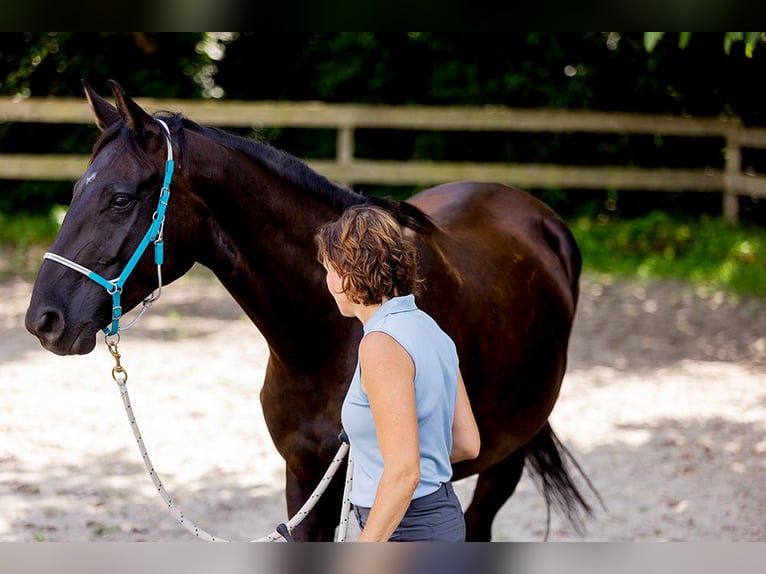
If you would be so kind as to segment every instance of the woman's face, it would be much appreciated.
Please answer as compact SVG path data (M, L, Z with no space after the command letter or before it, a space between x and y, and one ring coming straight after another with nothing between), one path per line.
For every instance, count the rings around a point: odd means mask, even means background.
M348 298L342 288L342 280L332 265L325 261L324 265L326 272L326 282L328 290L335 300L341 314L346 317L351 317L355 316L352 302Z

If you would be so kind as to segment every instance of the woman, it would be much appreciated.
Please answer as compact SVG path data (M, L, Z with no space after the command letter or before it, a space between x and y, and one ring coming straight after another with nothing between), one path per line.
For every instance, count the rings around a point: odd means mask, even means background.
M336 222L323 226L317 234L318 258L327 271L327 285L342 315L359 319L364 327L357 367L342 407L342 422L353 448L355 462L351 499L362 530L359 541L412 541L419 540L464 541L465 525L462 510L451 484L451 462L478 457L480 443L479 434L460 372L454 343L414 301L422 283L417 274L417 250L405 236L396 220L381 208L364 205L349 208Z

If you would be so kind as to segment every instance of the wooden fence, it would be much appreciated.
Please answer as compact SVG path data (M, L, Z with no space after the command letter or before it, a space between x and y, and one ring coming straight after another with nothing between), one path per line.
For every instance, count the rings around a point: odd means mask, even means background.
M269 102L136 99L148 111L168 110L181 112L198 123L226 128L247 127L267 127L333 129L338 132L335 160L308 160L308 164L331 179L350 185L357 183L392 185L425 185L457 180L500 181L524 188L606 189L629 190L718 192L722 194L722 210L726 220L737 221L739 196L766 198L766 177L742 170L741 149L746 148L766 149L766 129L743 127L738 117L706 118L688 118L679 116L541 109L517 109L495 106L477 107L389 106L303 102ZM594 166L437 161L398 161L355 158L354 129L426 130L478 132L571 133L635 134L705 138L721 138L726 154L724 168L645 168L612 165ZM23 122L88 124L93 122L92 113L82 98L34 98L18 101L0 98L0 122ZM74 155L44 155L0 154L0 179L75 180L84 172L88 157Z

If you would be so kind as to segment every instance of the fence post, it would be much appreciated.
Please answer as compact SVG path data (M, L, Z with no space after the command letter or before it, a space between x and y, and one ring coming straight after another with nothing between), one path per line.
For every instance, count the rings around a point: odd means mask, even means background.
M337 131L336 148L336 162L342 166L346 166L352 162L354 154L354 128L347 126L339 126ZM354 183L348 179L344 178L344 180L337 182L350 187Z
M738 193L738 181L741 175L741 167L742 163L740 142L739 137L739 131L741 124L738 118L733 124L725 130L726 138L726 153L723 196L723 215L725 220L731 223L737 223L738 219L739 204Z

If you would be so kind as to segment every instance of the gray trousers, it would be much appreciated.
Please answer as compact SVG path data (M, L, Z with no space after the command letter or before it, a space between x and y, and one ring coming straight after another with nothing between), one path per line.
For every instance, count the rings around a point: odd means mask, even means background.
M454 491L452 484L449 482L444 484L435 492L412 501L400 524L388 540L392 541L411 542L420 541L465 542L465 523L461 505ZM364 529L371 508L354 506L354 511L361 529Z

